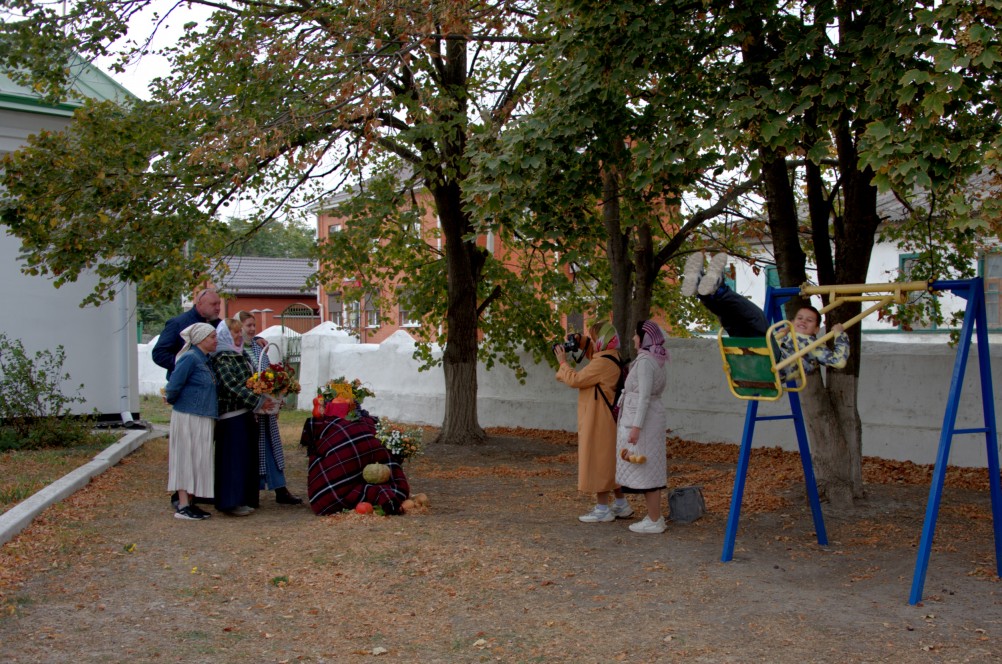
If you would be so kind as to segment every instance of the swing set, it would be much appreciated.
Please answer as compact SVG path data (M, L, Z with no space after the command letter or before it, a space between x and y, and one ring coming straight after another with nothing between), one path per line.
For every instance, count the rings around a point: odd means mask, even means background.
M988 333L983 278L965 280L777 288L767 288L765 312L772 324L763 338L731 338L718 333L718 343L729 387L733 395L748 402L721 561L732 561L755 424L760 421L792 419L796 432L807 492L819 546L826 546L828 541L818 494L799 394L807 382L802 358L837 335L832 330L808 345L799 348L794 333L784 318L782 305L795 296L827 295L830 301L821 311L825 313L847 302L874 302L842 325L847 329L892 303L904 303L912 292L951 292L967 302L953 370L914 574L909 604L915 605L921 600L953 437L959 434L984 434L993 518L996 573L1002 577L1002 492L1000 488L998 440L988 346ZM976 333L977 345L984 350L978 357L984 427L958 429L956 423L962 388L972 341ZM759 402L780 400L785 393L789 396L790 415L762 416L758 414ZM778 338L788 333L794 346L794 353L784 359L779 355Z

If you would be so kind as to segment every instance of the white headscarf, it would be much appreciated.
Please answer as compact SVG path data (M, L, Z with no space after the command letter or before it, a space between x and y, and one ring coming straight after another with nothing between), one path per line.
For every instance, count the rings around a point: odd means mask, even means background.
M243 341L237 346L225 320L219 323L216 328L217 338L217 345L216 352L225 351L230 351L242 353Z
M212 325L205 323L195 323L183 329L180 333L181 338L185 341L184 345L175 357L175 360L179 359L183 354L203 341L215 331Z

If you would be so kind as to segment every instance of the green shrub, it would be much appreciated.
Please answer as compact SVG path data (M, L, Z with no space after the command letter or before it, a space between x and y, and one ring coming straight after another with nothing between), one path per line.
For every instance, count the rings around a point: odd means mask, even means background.
M0 421L4 425L0 435L0 449L35 449L43 447L69 447L91 442L91 423L89 419L70 416L70 406L85 401L79 394L82 384L78 387L75 396L62 393L62 383L71 377L61 369L65 358L64 347L58 346L54 352L47 350L37 351L32 357L27 354L20 340L8 338L4 333L0 333Z

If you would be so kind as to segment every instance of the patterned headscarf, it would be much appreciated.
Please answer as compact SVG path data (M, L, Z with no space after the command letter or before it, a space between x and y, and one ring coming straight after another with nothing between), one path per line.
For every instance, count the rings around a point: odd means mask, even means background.
M657 362L660 367L663 367L668 357L668 353L664 346L665 338L663 333L659 326L652 320L646 320L640 326L641 345L638 355L647 354Z
M186 352L203 341L215 331L212 325L205 323L195 323L183 329L179 334L185 343L174 359L177 360Z
M598 332L598 338L595 344L595 350L599 351L616 349L620 347L620 339L617 331L612 323L604 322Z
M242 352L243 342L237 347L225 319L216 326L217 338L217 352L224 351Z

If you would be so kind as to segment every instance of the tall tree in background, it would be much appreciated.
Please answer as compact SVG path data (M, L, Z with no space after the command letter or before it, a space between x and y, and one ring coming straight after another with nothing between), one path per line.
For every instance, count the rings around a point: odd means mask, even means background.
M686 322L706 317L698 302L681 298L669 284L679 278L673 262L693 249L689 239L706 231L705 224L725 214L744 221L743 195L753 189L753 182L732 177L748 165L741 152L722 153L715 107L703 102L711 97L720 64L710 57L718 46L717 35L702 32L693 12L667 12L661 4L638 2L596 3L548 2L555 37L545 50L539 67L547 76L534 93L533 110L477 152L477 183L468 193L484 220L504 231L545 237L566 264L582 265L606 276L601 295L607 296L615 325L628 337L636 322L648 318L656 306L684 333ZM734 236L714 239L715 248L734 247Z
M308 258L314 255L316 246L316 232L314 227L292 221L286 223L276 220L256 224L248 220L235 218L228 221L228 230L233 238L229 255L283 258Z
M500 297L498 289L483 290L489 256L476 242L476 229L461 199L468 167L467 140L478 125L503 124L517 106L531 64L525 45L531 43L532 3L420 2L194 2L176 5L158 21L179 24L191 15L176 43L165 49L175 71L157 84L152 101L126 109L91 105L65 134L43 136L5 162L9 197L4 219L25 242L31 269L53 272L65 280L95 263L104 280L91 299L106 298L115 279L141 280L164 290L195 281L230 242L215 215L236 201L252 201L262 208L254 223L277 215L292 203L306 205L363 180L391 154L409 166L416 181L431 191L443 238L441 262L429 267L443 276L445 408L441 439L461 443L484 439L476 411L478 324ZM70 48L86 55L102 55L127 32L127 22L153 5L149 0L81 0L59 15L37 0L12 0L6 5L22 19L3 24L3 55L9 67L22 68L37 86L58 96L65 82L64 56ZM353 252L369 253L372 238Z

